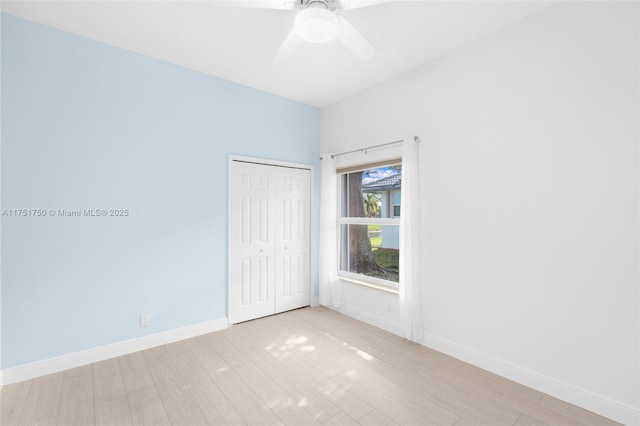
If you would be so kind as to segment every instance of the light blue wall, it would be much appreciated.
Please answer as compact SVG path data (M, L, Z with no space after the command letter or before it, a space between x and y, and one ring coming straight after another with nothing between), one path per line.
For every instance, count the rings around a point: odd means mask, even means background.
M2 14L2 206L6 209L129 209L129 217L3 217L2 222L2 364L5 368L226 316L227 208L227 154L247 155L318 165L320 141L320 113L318 109ZM142 312L151 314L151 327L140 329L137 319Z
M2 255L2 241L1 237L2 233L2 221L0 215L0 371L2 371L2 299L2 261L1 263ZM1 186L2 178L1 165L2 161L1 160L2 156L1 152L2 140L2 102L0 102L0 212L2 208L2 195ZM0 101L2 98L2 46L1 40L2 30L2 20L0 15ZM2 384L2 380L0 380L0 387Z

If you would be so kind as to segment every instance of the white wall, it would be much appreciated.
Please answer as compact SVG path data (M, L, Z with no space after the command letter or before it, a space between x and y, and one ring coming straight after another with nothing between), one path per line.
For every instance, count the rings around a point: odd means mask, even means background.
M637 423L640 404L640 353L638 244L639 226L639 82L638 2L566 2L429 63L409 73L322 110L322 152L339 152L402 138L403 134L420 135L424 251L423 265L426 344L626 423ZM344 312L366 311L371 289L350 287L343 295ZM384 322L384 308L374 311ZM395 313L389 314L388 321L398 321Z

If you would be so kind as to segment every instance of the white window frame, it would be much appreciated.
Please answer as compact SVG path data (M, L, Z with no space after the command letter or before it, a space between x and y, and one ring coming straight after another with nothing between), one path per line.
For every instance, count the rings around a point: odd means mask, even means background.
M390 207L390 217L397 218L401 217L400 216L400 215L395 216L395 208L396 206L400 207L400 214L401 212L402 199L400 199L400 204L395 204L393 200L395 193L400 193L402 192L398 190L396 191L391 191L390 194L390 203L389 201Z
M399 292L399 283L379 278L342 270L343 259L349 254L343 252L345 247L342 243L344 239L343 230L343 225L370 225L397 226L399 229L400 221L400 217L388 218L368 218L346 217L342 215L346 198L343 182L344 175L355 172L372 169L402 164L401 159L396 158L386 161L381 161L374 164L364 164L337 170L338 179L338 254L339 258L338 267L338 277L342 280L396 294Z

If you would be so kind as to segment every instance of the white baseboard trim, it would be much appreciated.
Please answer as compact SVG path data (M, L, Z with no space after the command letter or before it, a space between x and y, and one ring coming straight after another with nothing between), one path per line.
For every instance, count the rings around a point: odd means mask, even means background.
M343 305L338 308L330 308L351 317L389 332L396 335L400 335L400 324L389 320L388 319L350 306Z
M426 335L423 344L428 347L479 367L562 400L581 407L626 425L640 425L640 407L636 408L600 395L526 369L450 341L431 335Z
M221 330L228 328L228 318L225 317L192 325L119 342L57 357L18 366L0 371L0 378L6 384L14 383L93 363L162 345Z

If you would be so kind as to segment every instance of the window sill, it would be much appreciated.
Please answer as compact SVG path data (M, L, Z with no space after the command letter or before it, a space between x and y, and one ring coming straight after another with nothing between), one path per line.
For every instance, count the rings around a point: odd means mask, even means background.
M382 283L374 282L374 281L384 281L382 280L377 280L365 277L365 276L341 272L337 275L340 280L385 292L397 295L399 295L399 289L392 287Z

